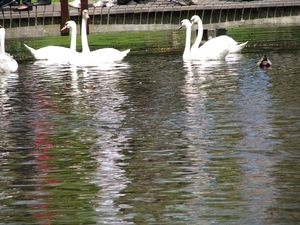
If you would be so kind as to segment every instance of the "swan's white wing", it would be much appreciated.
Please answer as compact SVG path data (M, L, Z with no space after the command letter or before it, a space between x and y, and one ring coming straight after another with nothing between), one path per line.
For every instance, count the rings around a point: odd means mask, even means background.
M130 49L125 51L120 51L116 49L112 48L105 48L92 51L90 51L86 32L86 26L87 20L89 17L88 12L87 10L83 10L82 15L82 28L81 32L82 50L82 54L78 55L77 59L73 57L71 64L85 66L96 66L102 63L111 62L118 62L123 60L130 51Z
M69 57L70 53L70 48L63 47L59 46L47 46L36 50L32 48L25 44L23 45L29 50L36 60L45 60L58 61L63 61L68 62Z
M8 54L0 54L0 72L16 72L18 68L18 63L13 58L13 57Z
M225 44L219 40L215 38L212 39L204 43L198 50L199 51L194 52L193 55L197 55L201 56L201 59L204 60L224 60L227 55L229 51L229 46Z
M229 53L237 53L239 52L247 45L248 41L240 44L234 40L234 39L229 36L225 35L222 35L217 37L212 39L212 40L214 39L219 42L225 44L223 45L228 45L230 49L229 48Z
M124 51L120 51L116 49L112 48L102 48L104 49L99 49L91 52L90 55L91 58L93 59L97 59L99 63L100 62L109 62L122 61L127 55L130 51L130 49Z
M80 66L97 66L102 64L107 63L119 62L123 60L130 51L130 49L124 51L120 51L113 48L102 48L104 49L99 49L91 52L83 53L78 53L74 58L73 56L71 62L70 60L70 64Z
M240 44L238 44L234 46L230 46L230 50L229 53L237 53L241 52L243 48L247 45L248 41Z
M17 71L18 67L18 63L13 58L11 55L5 52L5 29L2 27L0 27L0 72L3 73L13 72Z

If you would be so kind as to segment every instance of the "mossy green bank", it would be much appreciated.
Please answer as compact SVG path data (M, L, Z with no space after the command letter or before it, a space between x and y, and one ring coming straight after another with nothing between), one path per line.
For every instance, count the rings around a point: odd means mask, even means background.
M101 48L110 47L122 50L131 49L131 54L143 54L149 52L183 51L185 43L185 30L167 30L169 31L141 32L109 33L99 34L92 34L88 35L88 40L91 51ZM248 41L247 50L256 47L283 46L299 45L300 43L299 27L293 26L291 27L272 27L258 28L254 27L248 28L243 27L237 28L232 28L227 30L227 34L239 42L243 42ZM23 44L24 43L36 49L51 45L70 47L70 36L57 36L38 39L22 40L7 40L7 51L14 55L17 58L28 58L32 57ZM79 34L77 37L77 51L81 52L81 40ZM196 36L193 32L192 41L193 42Z

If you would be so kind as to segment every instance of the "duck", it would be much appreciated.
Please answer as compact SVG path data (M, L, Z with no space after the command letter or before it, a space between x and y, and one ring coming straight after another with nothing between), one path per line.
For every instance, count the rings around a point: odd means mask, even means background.
M270 60L268 59L266 55L263 55L259 61L257 63L258 66L263 67L268 67L272 66L272 64Z
M226 35L222 35L209 40L214 42L209 42L214 45L224 46L228 45L229 47L229 54L241 52L243 48L247 45L248 41L245 42L240 44L233 39L233 38ZM198 25L198 34L194 44L193 45L191 49L192 52L197 51L201 42L203 35L203 25L202 21L198 15L193 15L190 20L192 24L197 23Z
M8 53L5 52L5 28L0 25L0 71L1 73L5 73L16 72L18 69L18 64L16 60Z

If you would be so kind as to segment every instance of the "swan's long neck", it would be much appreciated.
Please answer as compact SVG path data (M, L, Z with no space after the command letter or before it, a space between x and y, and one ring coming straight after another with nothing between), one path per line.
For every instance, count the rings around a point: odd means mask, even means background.
M197 51L202 40L203 34L203 25L201 20L199 19L197 23L198 23L198 32L197 37L192 47L191 48L192 53L193 51Z
M86 53L90 52L90 51L87 38L87 20L84 16L82 19L81 33L82 49L82 53Z
M191 54L190 53L191 36L191 26L186 26L186 36L185 47L183 55L184 60L185 59L189 58Z
M75 52L76 52L76 38L77 34L76 27L71 27L71 41L70 46L71 54Z
M0 54L5 54L5 32L4 28L1 28L0 35Z

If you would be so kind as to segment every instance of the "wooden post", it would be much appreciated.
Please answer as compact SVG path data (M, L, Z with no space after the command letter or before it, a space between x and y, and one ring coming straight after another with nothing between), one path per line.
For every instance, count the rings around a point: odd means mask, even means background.
M89 10L88 9L88 0L81 0L81 17L82 15L82 11L85 9ZM87 20L86 29L87 27L87 34L89 34L89 20Z
M69 0L60 0L61 8L61 30L65 25L65 24L69 19L68 1ZM69 30L67 29L63 31L61 31L61 34L62 36L69 35Z

